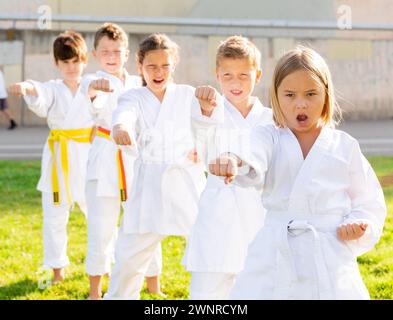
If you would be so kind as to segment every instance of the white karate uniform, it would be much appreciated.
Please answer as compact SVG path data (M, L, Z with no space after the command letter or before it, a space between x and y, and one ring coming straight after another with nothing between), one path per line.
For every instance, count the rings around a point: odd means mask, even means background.
M231 295L232 299L368 299L369 295L360 275L356 258L374 247L380 238L386 214L386 208L382 189L372 168L361 152L358 142L346 133L325 126L304 160L298 140L290 129L258 126L252 134L251 143L253 150L251 158L248 154L238 154L251 167L247 174L236 176L235 183L245 186L264 183L262 199L264 207L267 211L264 226L250 245L244 269L239 275ZM369 224L365 234L357 240L339 241L335 232L341 223L364 222Z
M89 275L103 275L110 272L111 266L114 261L114 248L117 236L118 223L121 207L118 177L118 169L116 159L117 146L114 141L97 135L93 142L89 155L87 171L87 186L86 190L89 213L88 222L88 234L86 264L86 270ZM90 82L95 79L106 78L110 80L113 91L112 93L99 93L91 105L91 111L94 116L96 125L108 130L111 128L112 114L116 108L118 97L127 90L141 86L141 79L137 76L131 76L125 71L125 83L118 78L104 71L99 71L94 74L85 76L82 82L83 90L87 93ZM123 152L123 157L128 193L133 177L133 163L135 159L135 155ZM155 276L161 273L162 260L161 255L161 246L158 246L147 275Z
M194 95L194 88L184 85L168 84L162 104L147 87L130 90L120 97L117 109L114 114L113 123L127 125L132 137L133 145L130 149L138 149L138 157L135 162L134 170L135 174L129 197L124 206L124 213L115 252L116 259L107 293L105 299L138 299L147 265L159 241L167 235L188 235L197 213L197 202L205 184L204 166L202 162L195 163L188 158L189 154L195 146L191 128L191 105L199 104Z
M215 176L209 173L206 187L201 196L199 203L199 211L197 219L188 241L183 261L187 270L192 272L190 291L190 299L228 299L236 275L242 270L247 251L247 247L263 224L265 214L260 195L260 191L253 187L243 188L233 184L226 185L223 178ZM250 131L255 125L272 124L273 122L271 109L264 107L257 97L246 119L228 100L224 99L224 121L217 129L214 136L213 146L209 146L209 150L217 151L214 145L219 144L221 149L226 145L237 145L242 148L249 148ZM207 158L215 158L219 155L214 152L213 156Z
M59 143L54 143L59 183L60 205L54 205L52 193L52 155L47 141L43 150L41 165L41 176L37 188L42 192L43 224L44 267L52 268L63 268L69 264L66 250L67 246L67 234L66 229L71 205L67 200L63 173L61 167ZM34 85L38 94L37 98L27 94L24 98L30 110L40 117L47 118L48 128L61 130L72 129L91 128L94 124L89 109L90 99L81 92L80 87L74 96L61 79L43 83L27 80ZM70 191L72 200L77 203L82 211L87 214L85 194L86 168L90 143L82 143L69 140L67 144L69 173L68 172Z

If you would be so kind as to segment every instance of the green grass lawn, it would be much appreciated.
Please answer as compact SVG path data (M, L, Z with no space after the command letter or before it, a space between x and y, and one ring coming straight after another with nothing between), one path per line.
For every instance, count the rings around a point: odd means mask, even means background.
M71 212L68 228L69 239L68 252L71 264L66 270L66 280L62 283L54 286L50 286L51 272L41 269L42 259L42 219L40 193L36 189L36 185L39 178L40 166L39 161L0 161L0 299L86 299L88 295L89 282L84 267L86 244L86 220L78 208ZM392 244L393 230L393 185L384 189L388 211L388 215L381 240L373 250L358 259L362 275L373 299L393 299L393 248ZM161 279L163 291L168 295L168 299L188 299L189 275L180 264L186 241L181 237L168 237L163 242L163 272ZM393 157L373 157L369 159L379 177L393 173ZM148 294L145 287L140 299L155 299L158 297ZM107 289L108 282L105 278L103 290Z

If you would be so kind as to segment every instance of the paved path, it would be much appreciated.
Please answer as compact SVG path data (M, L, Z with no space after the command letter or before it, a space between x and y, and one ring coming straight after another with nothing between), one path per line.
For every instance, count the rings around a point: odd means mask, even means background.
M12 159L16 160L25 159L40 159L43 146L46 140L49 130L44 127L19 127L15 130L9 131L4 128L0 128L0 159ZM388 155L393 156L393 120L377 121L343 122L339 129L344 130L359 140L363 152L367 155Z
M0 159L12 159L16 160L29 159L41 159L42 150L49 132L49 129L44 127L25 127L21 128L19 127L16 129L11 131L4 129L0 129Z
M387 120L385 121L370 121L348 122L343 122L339 129L347 132L357 139L358 139L362 150L365 155L386 155L393 156L393 120Z

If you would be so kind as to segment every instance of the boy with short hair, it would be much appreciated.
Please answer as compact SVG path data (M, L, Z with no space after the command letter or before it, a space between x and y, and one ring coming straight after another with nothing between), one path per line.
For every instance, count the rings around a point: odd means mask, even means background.
M209 173L206 187L200 198L198 216L189 238L183 262L187 270L191 271L190 299L228 299L231 290L237 275L242 269L247 252L248 245L262 226L264 217L264 211L259 192L253 188L240 188L235 185L227 186L223 180ZM213 159L225 145L231 145L232 149L249 148L249 133L256 124L269 124L273 122L271 109L264 107L256 96L252 96L255 85L259 82L262 72L260 66L261 54L254 44L246 38L239 36L231 36L219 45L216 57L216 74L224 99L223 123L214 131L213 140L208 140L208 146L203 154L207 151L206 158ZM197 97L207 96L212 88L201 88L202 92L196 92ZM211 116L207 109L203 115Z
M86 168L92 129L94 123L88 108L90 101L89 96L81 92L80 83L83 71L87 62L87 48L83 37L78 33L71 31L66 31L58 36L53 42L53 53L56 67L60 71L62 79L53 80L43 83L36 81L29 80L11 85L9 89L10 95L23 96L30 110L40 117L45 117L51 130L43 151L41 169L41 176L37 187L42 193L44 266L54 269L54 283L64 280L64 269L69 263L67 252L67 225L70 209L75 201L86 216L87 212L85 194Z

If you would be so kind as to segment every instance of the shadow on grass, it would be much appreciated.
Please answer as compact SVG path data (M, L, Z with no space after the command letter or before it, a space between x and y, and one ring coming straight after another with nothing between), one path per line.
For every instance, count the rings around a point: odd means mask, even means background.
M41 291L38 286L37 282L30 279L26 279L8 285L0 287L0 300L11 300L16 299L22 296L26 296L32 292Z

